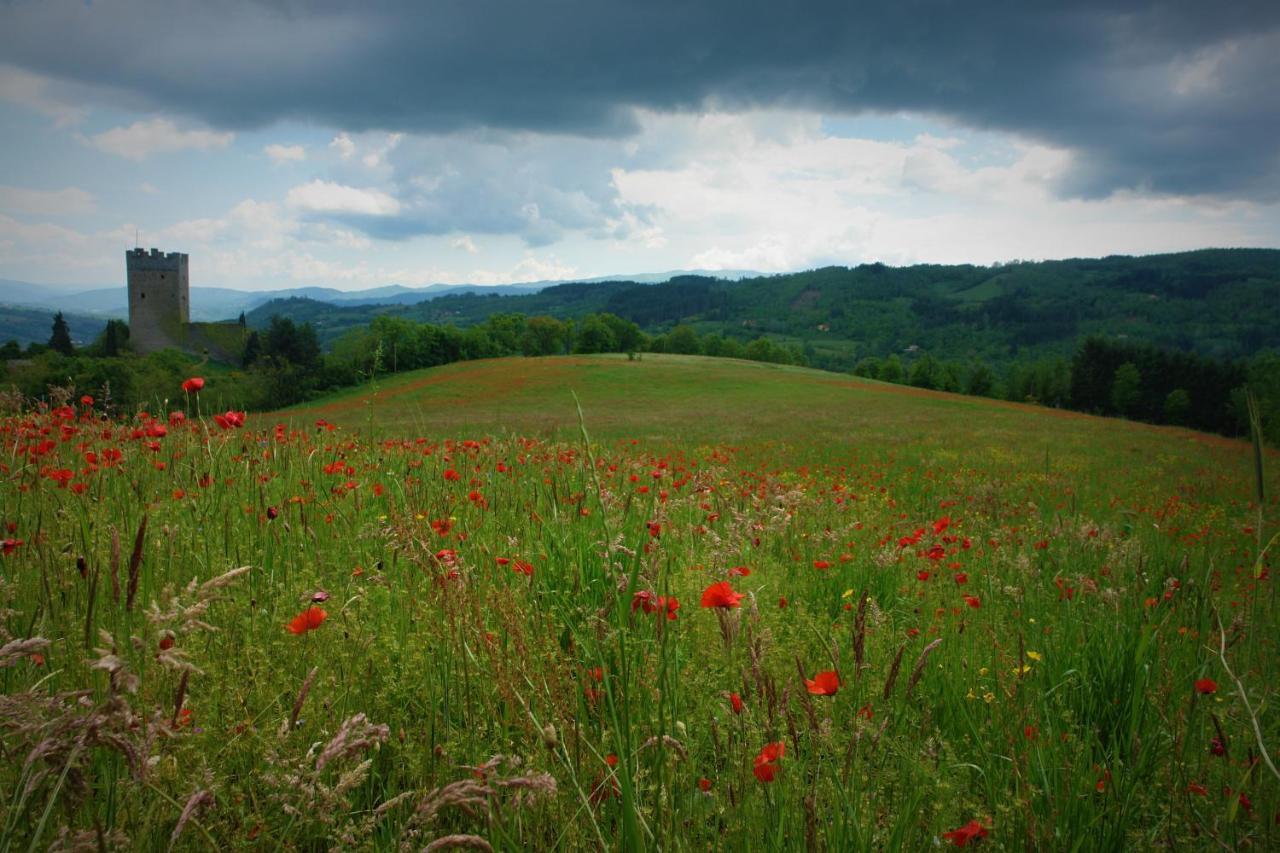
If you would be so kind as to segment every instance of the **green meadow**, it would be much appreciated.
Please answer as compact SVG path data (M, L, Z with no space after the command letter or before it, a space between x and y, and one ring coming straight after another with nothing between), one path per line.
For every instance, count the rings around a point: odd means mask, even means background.
M199 392L163 389L171 407L108 421L89 400L35 408L10 400L0 423L0 748L0 849L448 850L917 850L959 846L993 850L1274 849L1280 845L1279 623L1270 542L1280 518L1280 460L1245 441L899 386L794 367L648 354L473 361L392 377L275 414L206 412Z

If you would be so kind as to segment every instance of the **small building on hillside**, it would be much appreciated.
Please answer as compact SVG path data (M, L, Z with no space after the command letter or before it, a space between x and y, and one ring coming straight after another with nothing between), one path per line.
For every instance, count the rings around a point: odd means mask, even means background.
M208 356L221 361L239 361L248 331L238 322L190 323L189 257L184 253L136 248L126 252L130 342L134 350L140 353L149 353L171 348Z

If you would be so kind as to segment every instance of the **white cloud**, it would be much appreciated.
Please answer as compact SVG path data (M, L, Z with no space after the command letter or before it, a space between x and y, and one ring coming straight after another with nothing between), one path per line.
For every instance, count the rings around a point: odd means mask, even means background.
M347 133L340 133L329 143L329 147L335 149L343 160L346 160L353 156L356 150L355 144Z
M227 147L234 139L234 133L195 129L187 130L179 129L171 120L160 118L136 121L127 127L118 127L89 137L88 141L99 149L115 155L140 161L155 153L168 153L186 150L213 150Z
M362 159L362 163L369 168L376 168L385 163L386 156L398 146L402 140L404 135L400 133L388 134L383 144L366 154Z
M473 255L477 254L479 250L470 236L463 235L453 239L450 243L450 246L455 249L461 250Z
M264 148L264 152L274 162L279 164L304 161L307 157L306 147L299 145L269 144Z
M390 216L400 212L400 203L393 197L379 190L358 188L321 180L314 180L309 183L292 188L287 195L287 203L290 207L304 211L320 213L341 213L375 216Z
M95 199L93 195L82 189L71 187L60 190L39 190L7 186L0 186L0 210L32 216L56 217L88 213L95 210Z

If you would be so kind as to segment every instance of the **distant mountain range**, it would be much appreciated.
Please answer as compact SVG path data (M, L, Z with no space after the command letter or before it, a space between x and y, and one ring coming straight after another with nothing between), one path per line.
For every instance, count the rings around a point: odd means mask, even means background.
M234 319L274 300L308 299L339 307L374 306L407 306L449 295L475 294L512 296L536 293L547 287L569 282L594 283L622 280L641 283L660 283L682 275L703 274L734 280L760 275L749 270L701 271L676 270L667 272L561 280L548 280L506 285L447 284L412 287L397 284L355 291L315 286L276 290L249 291L226 288L193 286L191 290L191 319L196 322ZM110 287L41 284L0 278L0 342L16 338L23 345L32 341L44 342L48 336L47 328L41 330L41 323L48 312L63 310L72 326L73 337L90 340L100 332L108 318L128 319L127 290L123 285Z

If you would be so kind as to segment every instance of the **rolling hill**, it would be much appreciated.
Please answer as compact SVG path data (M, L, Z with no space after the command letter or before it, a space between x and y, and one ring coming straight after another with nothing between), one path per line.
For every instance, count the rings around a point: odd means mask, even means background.
M867 355L881 357L913 347L947 359L979 358L996 366L1016 359L1069 356L1080 338L1096 334L1224 359L1242 358L1280 345L1280 251L1262 250L1209 250L1167 255L1018 263L994 267L925 265L897 268L876 264L734 280L685 275L660 284L625 282L552 285L535 294L448 295L414 305L336 306L312 300L273 301L259 306L247 317L251 325L262 327L276 314L313 324L322 342L329 342L383 313L434 324L473 325L496 313L544 314L567 320L604 310L633 321L654 335L681 323L744 341L763 335L803 347L811 365L845 371Z

